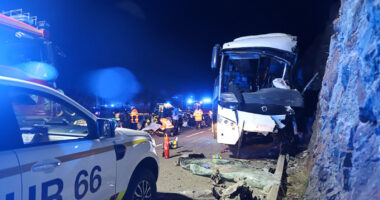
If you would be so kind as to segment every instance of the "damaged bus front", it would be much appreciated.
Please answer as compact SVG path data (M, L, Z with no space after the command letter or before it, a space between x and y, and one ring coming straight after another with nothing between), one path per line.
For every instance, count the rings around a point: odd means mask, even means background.
M296 53L294 52L296 45L296 37L285 34L278 33L262 35L242 37L238 38L231 42L224 44L222 49L219 44L214 47L212 61L212 68L219 68L219 75L215 84L214 99L214 113L216 110L215 130L218 143L236 145L240 148L246 137L254 135L283 134L293 134L295 126L294 117L294 107L303 107L303 97L293 86L291 76L292 72L292 68L296 60Z

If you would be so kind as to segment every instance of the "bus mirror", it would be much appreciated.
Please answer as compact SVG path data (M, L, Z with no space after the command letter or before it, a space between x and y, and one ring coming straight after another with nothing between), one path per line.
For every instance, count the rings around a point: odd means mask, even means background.
M220 60L221 46L218 44L216 44L213 48L212 56L211 67L213 69L217 68L218 65L219 67Z

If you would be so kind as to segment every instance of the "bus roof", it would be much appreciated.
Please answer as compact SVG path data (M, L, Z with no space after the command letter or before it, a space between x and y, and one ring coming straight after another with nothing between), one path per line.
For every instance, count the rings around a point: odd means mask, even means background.
M237 38L231 42L226 43L223 45L223 49L247 48L250 47L266 47L271 48L278 49L290 52L294 52L295 48L296 48L297 40L296 36L292 36L287 34L281 33L269 33L271 34L266 34L250 36L246 36Z

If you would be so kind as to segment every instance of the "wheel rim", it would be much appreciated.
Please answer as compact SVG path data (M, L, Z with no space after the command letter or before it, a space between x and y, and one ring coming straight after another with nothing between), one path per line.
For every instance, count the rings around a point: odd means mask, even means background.
M151 199L152 195L152 189L150 183L146 180L141 180L137 185L134 195L134 199L139 199L143 200L147 199Z

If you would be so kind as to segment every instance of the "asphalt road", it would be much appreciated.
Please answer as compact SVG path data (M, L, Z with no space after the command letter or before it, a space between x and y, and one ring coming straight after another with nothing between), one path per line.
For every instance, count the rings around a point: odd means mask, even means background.
M177 153L194 152L204 153L206 157L219 152L226 148L226 146L222 144L218 144L214 138L210 128L205 128L201 129L185 129L177 136L172 137L170 137L170 140L173 140L178 137L178 144L179 148L175 150L170 151L175 153L171 157L179 154ZM164 137L154 136L157 146L156 150L159 152L162 150L163 140L164 142Z
M178 137L178 149L170 149L170 158L166 159L161 156L163 150L162 148L164 137L154 136L157 145L156 149L160 159L160 166L159 177L157 183L158 199L167 200L174 199L172 200L191 199L180 194L180 192L187 191L210 189L212 185L211 179L207 177L197 176L190 173L189 171L182 169L182 167L175 165L181 155L189 153L203 153L206 157L211 158L213 154L215 154L226 148L226 146L222 144L218 144L214 138L210 128L206 128L202 129L188 129L184 130L177 136L170 137L170 141Z
M230 150L221 154L223 159L235 159L235 149L223 144L218 144L214 138L210 128L205 128L201 129L188 129L184 130L177 136L170 137L170 141L178 137L178 149L170 149L170 155L169 159L166 159L161 156L163 150L162 148L164 137L154 136L157 145L156 150L159 156L160 166L159 177L157 183L158 199L174 199L178 200L183 199L190 199L180 194L180 193L184 191L193 191L208 190L212 188L212 182L210 178L194 175L181 167L176 165L176 163L181 155L191 153L203 153L206 158L210 158L217 153L219 153L223 150L228 148ZM255 159L269 159L275 161L278 155L277 152L278 148L273 142L263 141L257 143L258 139L255 144L247 145L242 150L242 157Z

